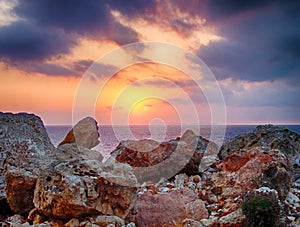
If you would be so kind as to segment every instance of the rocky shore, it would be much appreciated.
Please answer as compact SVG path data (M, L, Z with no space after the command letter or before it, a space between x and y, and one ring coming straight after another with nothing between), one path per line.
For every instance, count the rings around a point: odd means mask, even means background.
M215 144L189 130L179 138L161 143L152 140L130 141L122 141L112 153L109 159L105 161L99 152L92 149L98 144L99 136L97 122L89 116L79 121L56 148L52 145L41 119L37 116L25 113L15 114L0 112L0 226L64 226L75 227L79 226L94 227L102 226L153 227L165 226L206 227L279 226L285 227L300 226L300 135L281 127L270 125L259 126L249 133L239 135L227 142L220 148Z

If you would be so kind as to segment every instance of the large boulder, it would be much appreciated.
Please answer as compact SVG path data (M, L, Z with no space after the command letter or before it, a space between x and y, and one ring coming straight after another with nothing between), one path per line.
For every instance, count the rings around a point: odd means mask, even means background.
M90 117L86 117L78 122L68 133L65 138L59 145L59 146L65 144L75 143L79 146L90 149L94 147L99 144L99 134L98 130L97 121L94 119Z
M292 166L295 164L297 165L297 158L300 153L300 135L285 128L279 126L267 125L261 125L256 127L253 131L245 134L241 134L224 143L219 152L218 155L220 159L224 159L237 151L241 149L249 149L255 147L259 147L266 152L270 150L275 149L279 150L287 156Z
M126 164L115 164L109 165L100 163L95 160L75 160L64 162L56 162L48 171L38 178L34 194L34 204L39 212L49 217L63 219L88 215L94 215L98 214L109 215L114 215L124 219L133 207L136 199L136 179L130 166Z
M189 175L194 175L199 173L199 166L202 158L205 153L217 153L217 146L215 143L211 142L200 136L196 136L193 131L189 130L184 133L182 137L175 140L159 143L155 141L147 139L138 141L129 140L127 141L122 141L114 151L113 151L109 161L114 160L121 163L126 163L132 166L139 181L140 182L151 181L155 182L159 181L162 177L166 179L172 178L174 176L179 173L185 173Z
M240 196L249 191L262 187L268 187L277 190L280 200L284 201L291 187L291 179L289 171L289 162L284 154L277 150L270 150L269 152L265 152L260 148L254 148L247 150L240 150L220 161L215 163L215 170L210 177L210 178L203 183L202 188L199 192L199 197L211 204L214 204L228 214L241 207L241 203L239 203Z
M195 221L199 221L204 218L208 218L208 213L206 209L203 201L199 199L197 195L191 190L184 188L186 189L177 189L172 191L168 193L161 193L155 194L147 193L139 195L137 200L135 222L138 226L142 227L161 226L170 226L168 227L177 226L182 226L186 219L190 219Z
M6 200L13 211L17 213L26 213L33 208L33 202L32 202L34 187L38 174L39 176L41 163L50 156L52 155L55 149L50 140L44 127L43 123L39 117L32 114L20 113L19 114L5 113L0 112L0 200Z

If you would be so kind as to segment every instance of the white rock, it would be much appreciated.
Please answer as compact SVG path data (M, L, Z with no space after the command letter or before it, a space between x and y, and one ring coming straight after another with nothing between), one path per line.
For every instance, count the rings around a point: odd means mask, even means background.
M296 218L292 216L287 216L287 219L291 221L294 221Z
M241 208L227 215L220 218L219 221L219 222L221 226L227 224L231 224L242 223L245 217L243 213Z
M300 201L300 200L296 195L291 192L289 192L285 200L285 201L294 207L297 207Z

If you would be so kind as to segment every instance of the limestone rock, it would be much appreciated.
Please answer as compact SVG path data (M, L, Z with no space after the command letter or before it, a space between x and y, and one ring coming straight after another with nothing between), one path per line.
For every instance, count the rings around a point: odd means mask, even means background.
M79 146L73 143L69 144L59 145L55 154L56 158L59 160L63 161L82 160L94 160L100 162L103 160L103 157L100 152Z
M136 208L136 213L137 211L135 222L138 226L142 227L151 226L182 226L185 219L191 219L195 221L198 221L209 216L202 200L200 200L196 194L192 191L188 189L177 189L167 193L159 193L153 195L149 193L142 194L138 196Z
M248 150L240 150L222 160L216 164L216 171L212 173L211 177L202 184L202 188L199 192L199 197L206 200L211 204L218 204L218 208L229 214L241 207L241 203L238 202L240 196L247 192L263 186L267 186L278 191L279 197L283 202L290 189L291 185L291 180L288 169L289 169L289 163L284 154L277 150L271 150L266 153L260 148L253 148ZM212 201L213 195L217 197Z
M244 215L241 208L227 215L220 218L219 221L220 227L243 227L244 225L245 216Z
M133 207L136 197L136 179L130 166L126 164L105 165L93 160L87 160L83 161L77 160L58 163L52 169L40 176L37 182L34 195L34 205L39 211L49 217L66 219L64 218L78 217L85 215L94 215L98 214L111 215L115 215L121 218L125 218Z
M16 212L22 213L26 213L33 208L33 194L37 178L37 176L28 171L24 169L13 167L9 167L8 171L6 173L7 189L7 200L11 209Z
M120 218L116 216L107 216L103 215L105 216L97 216L94 222L96 224L101 227L106 227L110 225L117 227L121 227L125 226L125 221Z
M32 198L33 194L34 182L40 171L39 167L44 159L53 153L55 149L50 140L40 118L32 114L20 113L19 114L5 113L0 112L0 201L6 198L6 193L8 198L8 202L14 212L19 213L26 213L33 208ZM25 182L22 187L19 183L23 181ZM17 173L16 169L20 169L19 173ZM11 176L19 175L15 178ZM27 185L26 180L30 180ZM5 180L5 175L8 177ZM6 186L6 192L4 190ZM9 173L5 174L8 171Z
M258 126L252 131L248 133L239 135L233 138L227 142L221 147L218 155L220 159L224 159L237 151L242 149L246 150L254 147L258 147L266 152L273 150L279 150L288 157L291 166L298 167L297 161L300 154L300 135L285 128L277 126L269 125L261 125L263 126Z
M90 149L94 147L99 144L99 135L97 123L94 119L90 117L86 117L78 122L68 133L65 138L59 145L59 146L65 144L71 143L75 143L79 146Z
M183 222L183 227L205 227L202 223L191 219L185 219Z
M112 155L109 160L110 161L114 160L121 163L127 163L132 166L139 181L140 182L152 181L155 182L159 181L162 177L168 179L174 176L178 173L185 173L189 175L199 174L199 166L202 158L205 152L214 153L217 149L217 145L199 136L197 136L189 129L182 137L181 139L171 140L167 142L158 143L158 142L152 140L128 141L122 141L112 153Z
M80 222L79 221L77 218L73 218L63 226L68 227L79 227Z

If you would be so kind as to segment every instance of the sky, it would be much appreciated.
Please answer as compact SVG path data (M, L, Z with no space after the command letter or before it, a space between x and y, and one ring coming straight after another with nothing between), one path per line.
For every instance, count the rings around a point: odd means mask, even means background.
M300 2L296 0L255 0L251 1L229 0L175 0L171 1L165 0L85 0L28 0L24 1L8 0L0 0L0 112L26 112L38 114L47 125L70 124L74 121L74 111L85 110L88 101L77 104L76 97L81 94L83 100L89 100L91 91L98 90L94 95L93 113L100 124L147 124L151 123L178 124L300 124ZM155 42L164 43L186 51L187 55L201 59L205 66L201 66L184 56L177 58L172 52L149 49L146 43L131 51L137 59L136 64L129 64L131 56L123 52L116 52L125 46L137 42ZM197 81L182 69L184 64L189 64L189 69L198 70L201 80ZM151 53L157 58L171 59L174 65L167 65L144 57ZM219 113L217 105L225 105L226 111L221 121L213 117ZM112 53L121 53L104 64L101 60ZM217 88L222 92L223 103L213 102L218 93ZM83 81L88 71L97 71L87 81ZM206 66L213 76L207 76ZM85 88L80 87L85 82Z

